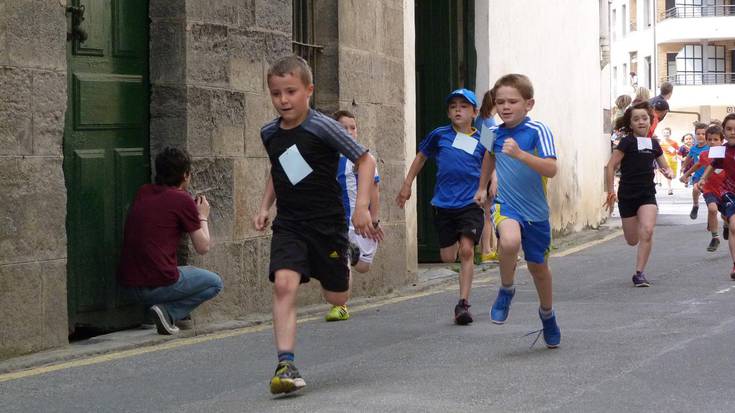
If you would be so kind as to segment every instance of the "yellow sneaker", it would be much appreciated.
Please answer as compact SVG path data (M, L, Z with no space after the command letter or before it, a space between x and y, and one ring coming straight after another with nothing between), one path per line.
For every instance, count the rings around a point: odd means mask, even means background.
M491 253L481 255L481 262L484 263L494 262L498 262L498 259L497 252L493 251L489 252Z
M339 321L348 320L350 317L346 304L341 306L333 306L325 316L325 320L329 322L334 321Z

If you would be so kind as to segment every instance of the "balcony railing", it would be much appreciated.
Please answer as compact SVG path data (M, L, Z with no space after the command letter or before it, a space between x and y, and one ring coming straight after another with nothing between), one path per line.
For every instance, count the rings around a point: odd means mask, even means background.
M735 5L708 5L706 6L676 6L667 10L665 10L663 18L665 19L670 18L691 18L702 17L725 16L730 16L735 15Z
M675 85L707 85L730 84L735 84L735 73L725 72L695 73L680 73L662 78L662 81L667 81Z

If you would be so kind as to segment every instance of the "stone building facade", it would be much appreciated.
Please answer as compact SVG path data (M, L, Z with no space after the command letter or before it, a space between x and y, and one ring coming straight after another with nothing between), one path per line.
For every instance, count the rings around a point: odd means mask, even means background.
M207 256L189 255L188 262L220 273L225 285L223 293L194 314L196 323L238 318L254 312L270 312L271 291L267 276L270 235L255 232L250 221L259 204L270 164L259 138L260 127L275 116L265 82L266 69L276 58L292 53L293 0L219 0L207 2L176 0L131 1L148 5L149 29L149 157L168 144L186 148L194 158L193 186L197 189L211 188L207 194L213 209L210 227L216 244ZM0 4L0 189L7 199L0 211L0 358L67 345L70 329L67 306L67 280L72 268L67 259L67 199L75 195L68 193L63 166L64 124L73 111L67 110L68 92L67 31L71 31L72 19L58 0L22 0ZM371 272L354 279L355 295L377 295L416 280L416 260L404 212L390 205L404 172L406 150L403 1L397 0L346 1L318 0L313 2L312 19L316 19L315 41L325 47L316 68L318 107L330 110L345 108L356 112L365 142L377 155L383 176L384 205L381 220L388 235ZM314 281L300 295L301 304L321 301L318 286ZM95 15L94 0L88 0L84 27ZM117 7L122 3L113 0L113 17Z

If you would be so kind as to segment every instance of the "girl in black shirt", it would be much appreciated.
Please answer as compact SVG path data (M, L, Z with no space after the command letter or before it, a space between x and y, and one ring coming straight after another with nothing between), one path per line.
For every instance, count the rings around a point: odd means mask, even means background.
M673 173L665 159L663 152L657 140L647 137L653 115L649 102L642 102L628 108L624 114L623 125L625 134L614 151L607 166L606 174L608 191L605 205L611 213L617 200L626 242L632 246L638 245L636 264L636 271L632 278L635 287L646 287L651 286L643 272L647 263L652 247L653 230L656 222L657 208L654 178L656 164L668 179L673 179ZM617 196L614 190L614 173L620 165L621 174Z

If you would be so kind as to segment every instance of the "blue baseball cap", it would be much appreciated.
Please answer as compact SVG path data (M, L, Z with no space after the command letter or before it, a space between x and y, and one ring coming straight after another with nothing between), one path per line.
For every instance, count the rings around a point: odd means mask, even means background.
M445 100L447 104L449 103L452 98L457 97L461 97L468 101L473 107L477 108L477 99L475 94L471 91L462 87L461 89L457 89L452 92L447 96Z

